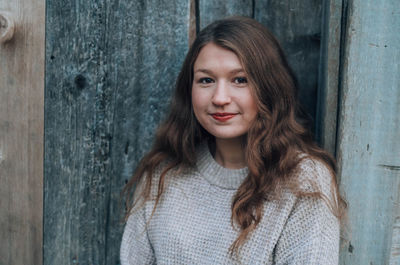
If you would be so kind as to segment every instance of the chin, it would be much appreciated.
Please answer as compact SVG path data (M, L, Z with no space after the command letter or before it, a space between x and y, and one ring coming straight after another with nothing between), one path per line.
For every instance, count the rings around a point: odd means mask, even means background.
M238 132L234 133L231 131L222 131L224 132L218 131L210 131L206 130L217 139L221 139L225 140L232 139L241 138L245 136L247 132L246 131L242 132Z

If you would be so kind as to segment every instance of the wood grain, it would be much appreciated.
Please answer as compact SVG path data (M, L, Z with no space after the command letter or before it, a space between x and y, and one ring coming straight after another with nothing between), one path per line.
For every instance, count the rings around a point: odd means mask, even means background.
M123 225L120 221L123 214L119 204L119 194L124 184L131 176L139 160L150 147L156 126L165 114L178 72L188 47L190 1L132 1L128 0L98 1L82 1L78 0L66 2L47 0L46 77L45 104L46 109L45 128L45 169L44 264L119 264L119 249Z
M4 43L0 44L0 239L0 264L42 264L42 244L43 186L43 144L44 70L45 4L44 0L33 1L19 0L12 1L0 0L0 10L7 11L15 22L15 30L13 38Z
M228 1L208 0L199 0L199 14L198 18L200 27L202 29L209 24L215 20L225 18L225 17L237 15L251 17L253 16L253 0L232 0Z
M318 71L320 56L321 28L322 16L322 1L309 0L301 1L260 0L262 1L255 1L254 12L254 18L270 29L278 39L282 45L290 65L295 73L297 77L299 85L299 100L311 117L315 122L316 112L318 81Z
M341 59L340 55L341 47L342 7L343 9L342 0L329 0L324 1L323 12L323 25L322 36L321 55L319 67L318 92L318 96L316 118L316 138L320 145L326 150L335 156L336 145L337 123L339 95L339 70Z
M348 2L346 15L347 19L345 34L341 87L340 94L340 104L337 155L341 178L340 189L346 196L349 203L349 224L350 236L341 255L341 264L400 264L399 240L400 198L400 121L399 117L400 109L400 35L395 33L400 27L400 2L396 0L382 2L380 6L369 0L353 0Z

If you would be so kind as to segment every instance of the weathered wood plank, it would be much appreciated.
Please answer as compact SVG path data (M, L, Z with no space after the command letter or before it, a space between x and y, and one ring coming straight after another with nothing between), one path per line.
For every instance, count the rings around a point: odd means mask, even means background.
M42 237L43 191L43 140L44 72L44 50L45 0L32 1L14 0L16 1L0 0L0 14L7 10L15 22L15 30L13 38L7 42L0 44L0 239L0 264L42 264ZM0 35L4 32L4 21L0 21Z
M316 136L317 140L322 147L333 155L335 156L337 124L338 107L339 73L341 38L342 2L342 0L326 0L323 4L323 23L321 53L319 68L318 91L318 96L316 118Z
M199 18L200 30L215 20L223 18L229 16L238 15L250 17L253 17L253 0L232 0L228 1L208 0L199 0Z
M399 116L400 110L400 34L397 34L400 28L400 2L396 0L381 1L378 6L375 1L367 0L351 0L348 7L345 40L344 60L341 93L337 154L341 178L341 183L340 187L349 201L350 242L346 245L346 251L341 252L341 264L400 264L400 258L398 247L399 238L400 198L400 124Z
M318 79L318 69L320 54L321 22L322 2L312 0L298 1L262 0L260 1L254 1L254 18L269 28L279 40L282 45L288 60L296 75L299 83L299 97L300 101L311 116L315 120L316 110Z
M150 146L156 125L164 115L177 73L188 47L189 1L131 1L127 0L103 1L72 1L65 3L53 0L47 0L46 79L45 104L46 108L45 131L45 169L44 264L118 264L119 248L123 226L120 222L123 213L119 203L119 194L125 182L131 175L138 161Z
M113 74L112 81L116 91L114 100L116 107L114 113L112 147L111 157L113 182L111 184L111 196L109 212L110 219L107 234L109 242L108 246L113 248L114 252L107 256L107 264L116 264L117 256L119 259L119 248L122 234L121 213L119 206L119 196L122 187L131 176L138 162L150 148L156 128L166 114L169 103L170 96L173 90L178 73L189 46L190 10L189 0L169 1L145 1L145 5L136 12L137 7L131 1L125 0L125 7L119 1L119 10L127 19L121 22L120 15L114 14L112 26L109 31L128 33L110 40L115 46L109 53L110 70Z

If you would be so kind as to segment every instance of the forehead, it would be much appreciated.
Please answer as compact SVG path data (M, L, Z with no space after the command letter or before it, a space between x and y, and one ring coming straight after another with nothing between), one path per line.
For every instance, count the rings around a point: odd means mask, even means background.
M201 69L205 69L213 71L222 70L242 69L243 68L239 58L235 53L230 50L217 45L213 43L208 43L201 49L199 54L195 62L193 67L195 71Z

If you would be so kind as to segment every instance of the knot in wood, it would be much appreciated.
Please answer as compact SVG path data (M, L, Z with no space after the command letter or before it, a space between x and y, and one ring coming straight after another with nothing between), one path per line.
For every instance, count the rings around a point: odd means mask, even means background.
M0 44L3 43L4 43L9 40L14 36L14 32L15 24L10 12L2 11L0 9Z

